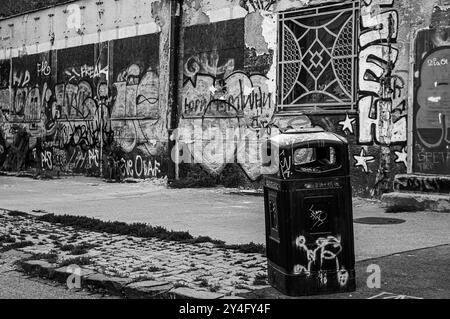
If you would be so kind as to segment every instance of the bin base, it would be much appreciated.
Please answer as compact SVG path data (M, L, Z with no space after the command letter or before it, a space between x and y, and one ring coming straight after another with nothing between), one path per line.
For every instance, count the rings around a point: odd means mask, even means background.
M344 281L339 282L337 271L329 271L322 273L322 275L317 272L312 272L308 275L303 273L298 275L287 274L274 264L268 260L268 280L271 285L285 295L294 297L299 296L305 296L327 294L351 292L356 291L355 269L347 270L348 277L344 284L340 284ZM323 274L326 274L326 279L323 279Z

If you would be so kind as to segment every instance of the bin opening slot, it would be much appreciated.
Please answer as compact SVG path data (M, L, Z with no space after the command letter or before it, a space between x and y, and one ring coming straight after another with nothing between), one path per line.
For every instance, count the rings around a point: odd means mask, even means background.
M335 170L340 168L341 164L338 159L339 158L337 155L338 151L335 147L331 146L327 146L325 147L307 147L299 148L295 149L294 154L294 167L297 172L320 173Z

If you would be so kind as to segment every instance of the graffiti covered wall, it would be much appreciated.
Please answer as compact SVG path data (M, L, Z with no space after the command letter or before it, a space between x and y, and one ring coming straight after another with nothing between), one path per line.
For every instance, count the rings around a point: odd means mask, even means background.
M441 3L424 3L399 0L323 1L232 1L184 1L183 82L180 100L179 146L183 162L197 164L212 175L220 176L228 164L238 165L250 180L259 181L268 168L264 166L264 150L269 137L284 128L319 127L346 137L350 144L354 193L367 196L378 196L393 189L392 180L396 174L405 173L412 160L408 146L409 139L408 118L411 107L410 76L410 50L415 31L429 24L435 6ZM301 68L306 67L319 84L321 67L326 68L330 56L320 55L327 47L312 45L308 51L301 44L301 35L289 38L282 33L282 24L277 25L277 14L302 9L315 9L324 4L332 6L336 16L340 10L339 3L346 9L350 3L356 3L358 23L355 28L357 35L354 45L357 55L357 63L353 68L356 75L355 104L346 110L318 112L291 111L278 107L280 95L286 82L293 83L294 90L300 91L309 85ZM318 31L317 43L325 43L322 31L342 42L344 30L337 34L335 21ZM278 67L278 61L284 61L286 52L280 41L285 38L290 41L286 45L294 48L297 40L300 44L297 50L290 49L292 62L286 61L282 69ZM347 77L351 76L351 62L347 71ZM308 28L297 21L297 27ZM300 32L290 28L290 34ZM314 41L306 32L304 37ZM347 55L339 60L346 62Z
M180 123L181 140L193 140L189 151L193 156L192 160L199 163L213 174L220 174L227 163L238 163L250 179L254 180L263 173L262 160L260 156L261 147L259 141L266 136L275 110L275 90L274 79L269 78L276 48L267 46L260 52L245 42L246 38L254 38L245 34L246 27L250 22L245 19L234 19L204 26L193 26L185 29L184 60L184 81L182 91L182 119ZM260 17L272 28L274 24L272 16ZM200 32L202 41L194 41ZM204 151L206 146L212 148L211 152ZM251 149L251 153L245 153L245 149ZM253 159L248 162L245 155ZM228 44L233 42L233 48Z
M362 147L360 154L355 154L356 166L362 168L364 172L369 173L369 164L378 160L378 166L375 177L374 186L371 193L378 194L391 190L392 172L393 168L399 164L406 168L407 118L407 84L404 74L399 73L399 62L400 46L405 44L399 43L399 15L394 5L394 1L386 0L367 1L363 0L361 4L361 32L359 40L359 76L358 80L359 98L358 105L359 121L358 144L371 146L378 145L377 156L370 156L367 148ZM391 157L395 151L397 157L394 164ZM393 148L398 144L400 148Z
M54 173L74 173L98 175L123 179L127 177L138 178L163 177L167 169L167 131L166 126L167 96L160 91L166 87L159 83L167 78L166 57L159 58L166 48L168 26L165 22L168 10L166 2L135 1L134 9L148 15L130 18L131 13L116 1L98 2L81 1L65 6L60 6L36 12L33 20L29 17L3 22L0 30L4 31L6 25L16 25L8 38L1 51L0 72L0 107L1 139L0 165L2 170L18 171L32 169ZM26 39L26 25L35 24L30 39ZM5 50L8 44L13 47L19 43L24 43L19 50ZM65 21L62 28L53 29L53 25L61 20ZM38 40L35 45L25 46L33 40ZM43 29L50 32L46 37L42 36ZM121 18L113 21L113 17Z
M377 196L392 189L393 176L408 171L434 173L448 170L445 90L447 33L418 34L418 41L425 44L412 49L417 31L425 28L448 25L447 1L367 0L351 1L304 0L253 1L249 0L185 0L182 4L182 23L179 62L178 128L171 138L175 143L176 160L197 168L214 178L230 174L230 167L240 172L240 183L260 183L262 174L275 173L266 165L271 156L265 153L268 138L287 128L317 127L345 136L350 144L353 188L356 195ZM122 177L146 178L164 176L170 161L167 148L169 107L169 49L170 17L169 0L151 1L135 0L127 5L122 1L80 1L0 22L0 108L1 112L0 164L4 170L20 170L32 167L44 170L74 173L112 174L118 169Z

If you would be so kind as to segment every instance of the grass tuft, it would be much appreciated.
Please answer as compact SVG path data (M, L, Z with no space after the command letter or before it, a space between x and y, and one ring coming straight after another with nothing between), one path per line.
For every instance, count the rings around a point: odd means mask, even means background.
M12 217L29 217L30 215L26 213L18 211L9 211L7 214Z
M88 257L78 257L74 258L68 259L62 261L59 265L61 267L73 265L81 266L85 265L89 265L92 264L92 260Z
M265 254L265 246L260 244L256 244L252 242L248 244L231 245L227 245L224 241L213 239L207 236L193 237L189 232L181 231L172 231L160 226L153 226L142 223L138 223L128 224L123 222L113 221L103 221L98 219L82 216L61 215L47 214L46 215L35 217L38 220L46 222L60 224L64 226L69 226L79 230L85 230L97 232L102 232L144 238L155 238L163 240L180 242L189 244L208 243L212 243L218 248L235 250L242 253L254 253ZM82 254L83 249L78 249L75 254Z
M44 260L50 263L57 263L58 259L58 254L53 252L48 252L50 253L40 253L34 254L30 257L29 257L24 260Z

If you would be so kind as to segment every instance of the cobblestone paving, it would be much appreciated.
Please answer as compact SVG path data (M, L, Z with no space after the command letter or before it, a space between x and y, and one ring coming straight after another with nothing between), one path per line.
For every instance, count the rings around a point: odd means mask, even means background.
M149 239L104 233L81 231L55 224L39 221L29 216L11 214L6 211L0 210L0 235L2 246L7 246L27 241L31 245L19 249L34 254L57 254L57 263L82 257L88 257L90 264L83 266L107 275L128 278L138 281L143 280L160 280L173 283L177 287L187 287L202 291L210 291L228 295L232 295L249 292L253 290L268 287L266 275L266 258L259 254L250 254L242 253L232 250L214 247L213 243L187 244L156 239ZM73 256L74 249L68 251L67 247L79 247L90 245L86 253Z

